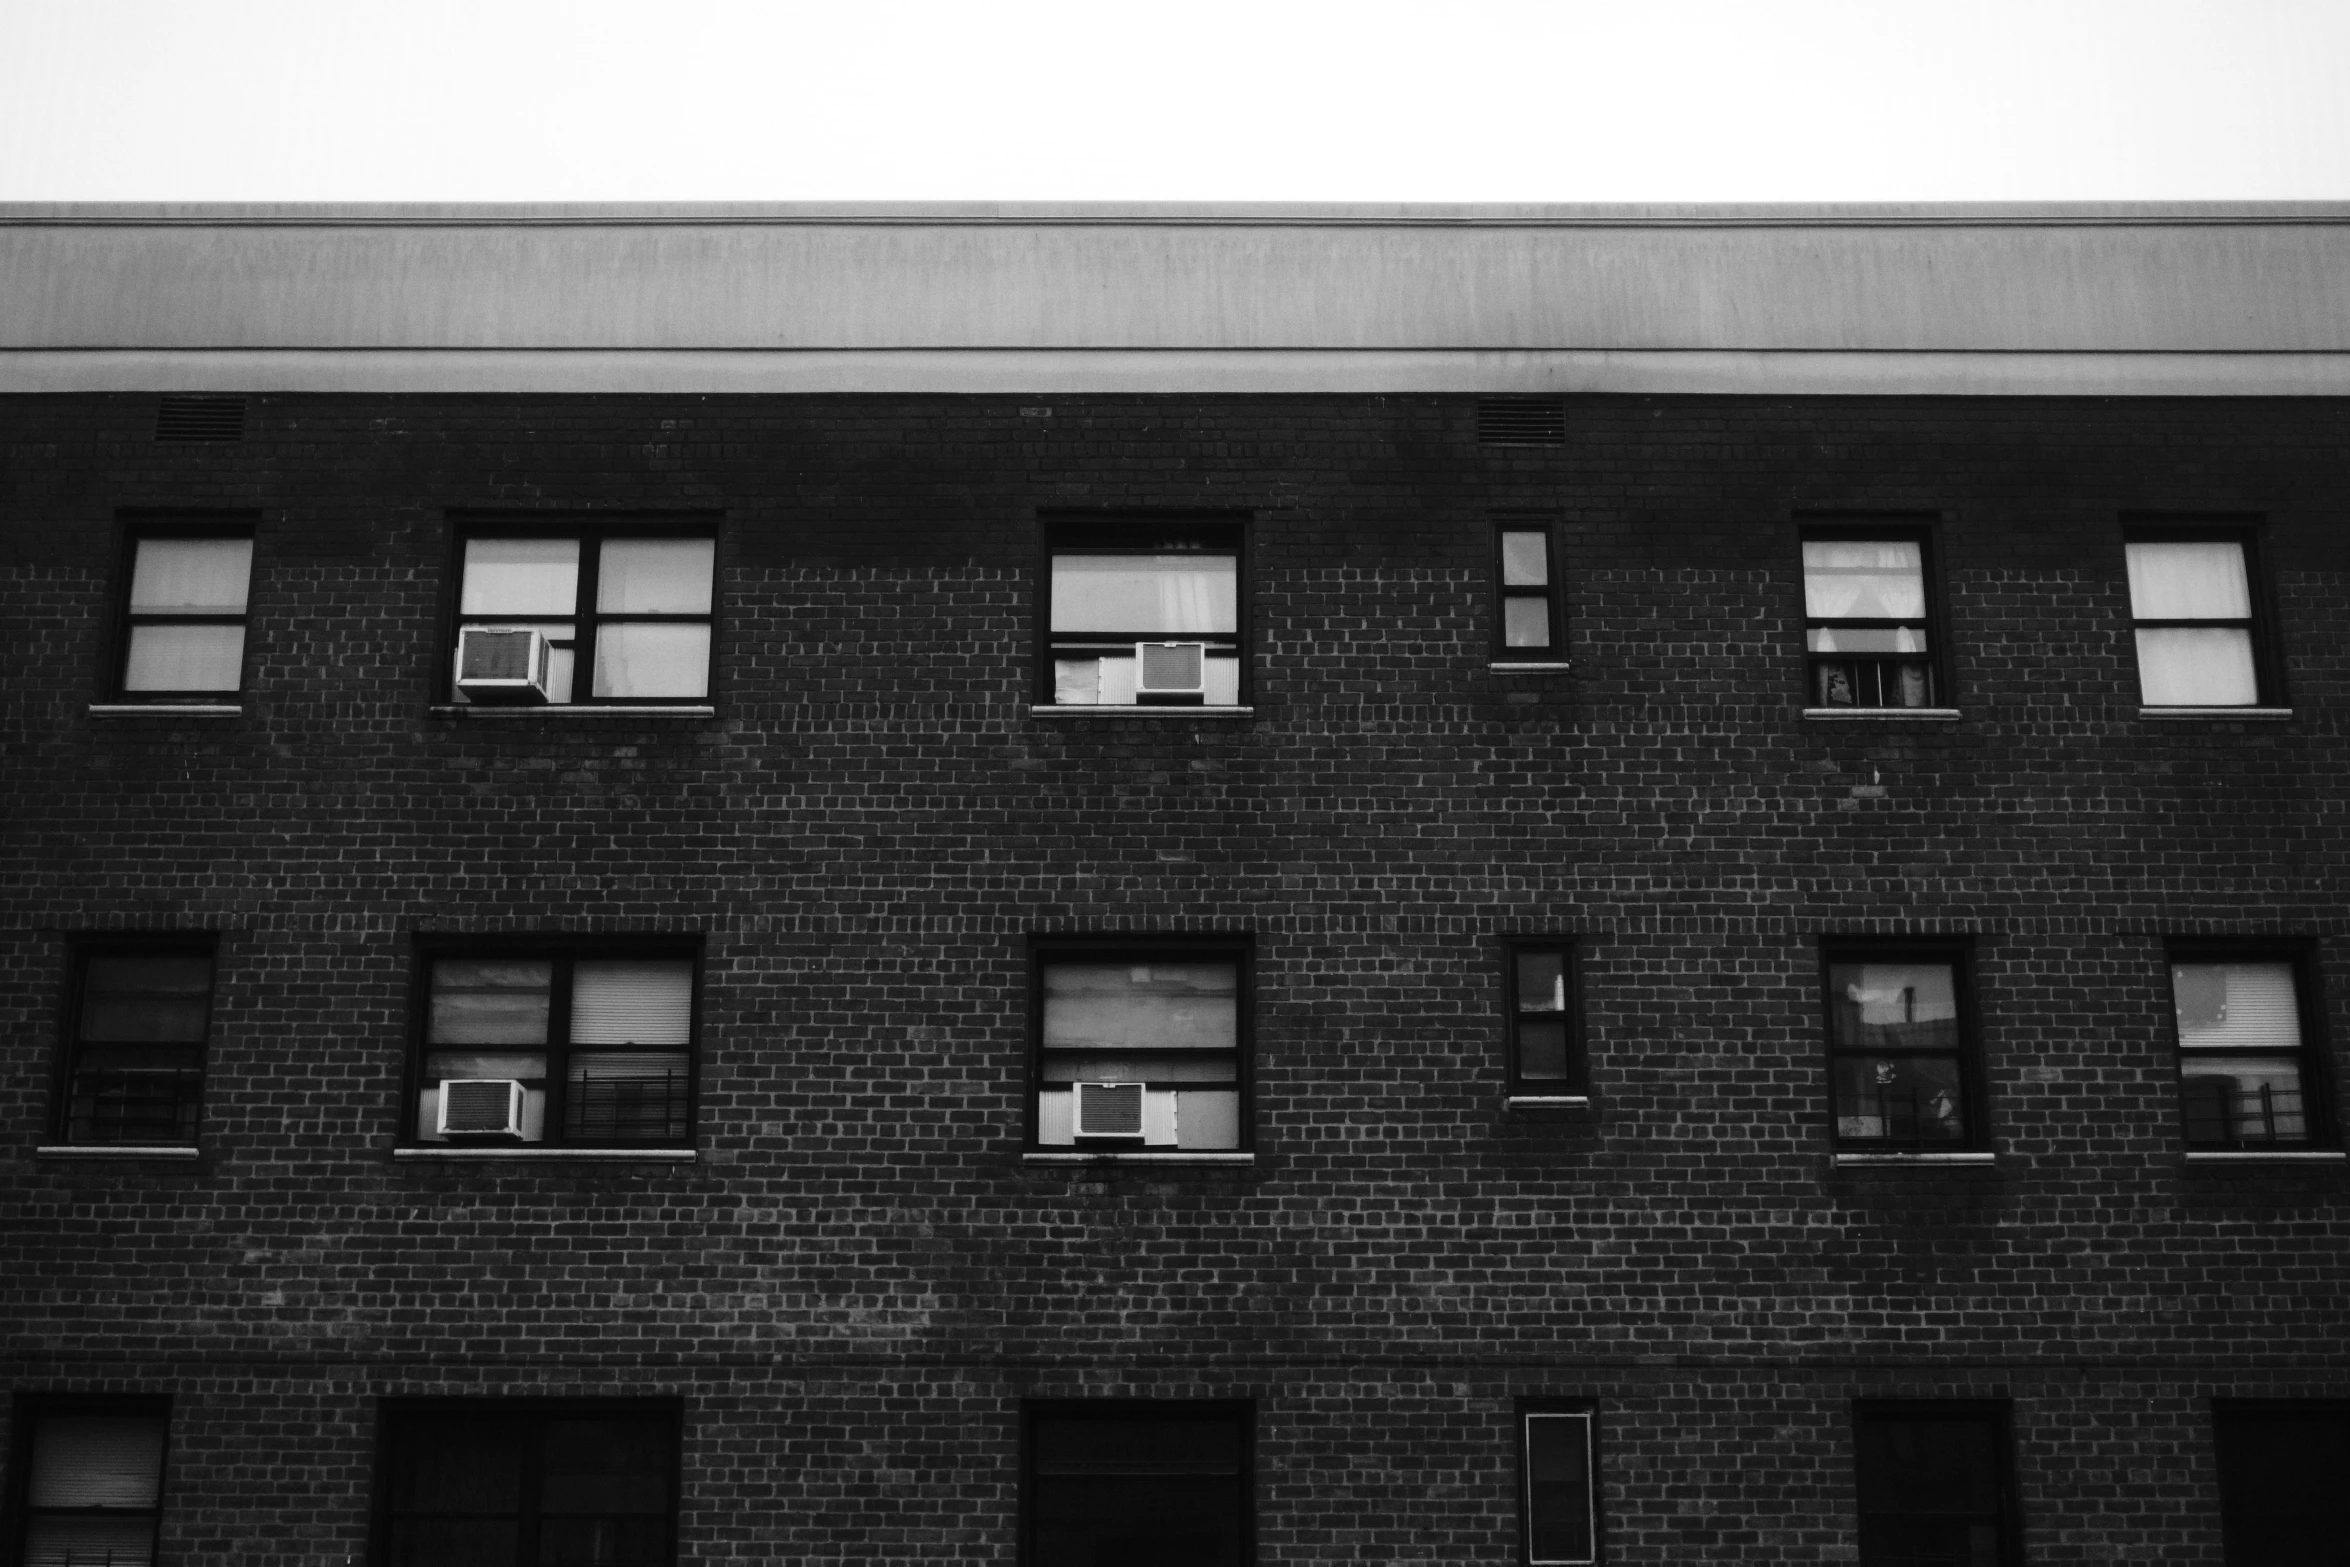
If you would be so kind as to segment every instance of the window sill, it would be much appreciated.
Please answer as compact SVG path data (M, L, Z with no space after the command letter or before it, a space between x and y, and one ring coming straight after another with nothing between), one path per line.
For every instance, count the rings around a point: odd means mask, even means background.
M1800 711L1806 720L1907 721L1953 721L1963 717L1960 709L1939 707L1899 708L1825 707L1806 707Z
M1996 1161L1995 1153L1988 1151L1962 1151L1952 1152L1838 1151L1831 1156L1835 1167L1941 1168L1948 1167L1992 1167Z
M1255 1155L1250 1152L1173 1151L1092 1151L1052 1152L1030 1151L1021 1154L1022 1164L1033 1166L1133 1165L1155 1167L1182 1166L1222 1167L1246 1167L1255 1164Z
M391 1150L394 1162L513 1162L524 1163L569 1162L610 1163L619 1162L686 1163L698 1161L698 1150L691 1148L652 1148L403 1146Z
M1255 716L1254 706L1096 705L1039 705L1030 707L1030 716L1044 718L1107 718L1124 720L1143 719L1241 718Z
M567 703L534 705L466 704L433 704L429 710L435 717L457 717L487 720L553 718L573 719L638 718L650 717L704 719L717 717L715 705L632 705Z
M1513 1094L1506 1097L1505 1106L1508 1110L1589 1109L1591 1102L1588 1095L1545 1095Z
M159 703L92 703L88 709L89 717L105 719L195 719L212 720L242 717L245 710L242 704L204 703Z
M198 1147L182 1145L122 1145L90 1144L86 1145L40 1145L33 1150L37 1159L80 1160L146 1160L195 1161L201 1156Z
M1571 663L1564 661L1490 661L1487 666L1488 670L1495 673L1565 672L1572 669Z
M2292 719L2295 711L2288 707L2253 707L2249 706L2197 707L2186 706L2168 707L2141 706L2138 717L2150 720L2186 720L2245 719L2259 721L2278 721Z
M2350 1151L2320 1149L2263 1149L2259 1150L2232 1150L2188 1151L2184 1156L2189 1165L2307 1164L2337 1164L2350 1162Z

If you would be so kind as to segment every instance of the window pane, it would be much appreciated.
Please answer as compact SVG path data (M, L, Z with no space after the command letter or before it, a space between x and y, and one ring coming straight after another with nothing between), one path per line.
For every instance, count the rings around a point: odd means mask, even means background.
M1925 615L1921 544L1916 541L1864 541L1806 540L1802 547L1805 575L1806 615L1811 618L1903 619L1922 620Z
M41 1418L35 1441L27 1501L34 1508L114 1508L147 1509L157 1506L165 1440L165 1420L159 1416L48 1415Z
M1566 1031L1563 1021L1524 1020L1518 1026L1518 1065L1520 1078L1536 1081L1561 1080L1567 1077Z
M1046 966L1044 1040L1046 1048L1103 1049L1234 1049L1237 1044L1237 966L1230 963L1054 963Z
M2216 1423L2219 1480L2225 1545L2228 1563L2322 1564L2342 1562L2345 1542L2350 1536L2350 1428L2350 1413L2334 1410L2233 1411L2222 1408Z
M1548 585L1547 535L1544 531L1511 531L1501 533L1502 578L1504 586L1544 586Z
M1836 963L1829 968L1834 1041L1839 1047L1862 1049L1930 1049L1956 1052L1960 1044L1954 967L1947 963Z
M664 1421L621 1419L565 1419L548 1422L545 1434L542 1510L560 1514L665 1514L669 1506L670 1455L669 1428Z
M2137 619L2251 619L2250 597L2242 544L2233 541L2184 543L2132 543L2125 545L2133 615Z
M1522 1012L1564 1011L1566 1005L1565 984L1565 954L1558 951L1521 950L1515 954L1516 976L1516 1009Z
M1589 1480L1589 1419L1581 1414L1533 1415L1526 1416L1527 1537L1531 1558L1534 1563L1584 1563L1592 1560L1593 1537Z
M1832 1065L1837 1135L1848 1140L1957 1141L1965 1137L1964 1102L1958 1061L1954 1057L1905 1055L1886 1057L1839 1057Z
M610 539L601 546L596 608L606 614L708 614L711 609L715 541L703 539Z
M1984 1416L1868 1415L1859 1422L1857 1467L1863 1563L1929 1564L1933 1567L1996 1567L2000 1560L2002 1501L1997 1421Z
M152 1517L69 1517L50 1516L32 1518L27 1525L24 1567L147 1567L151 1563L155 1525Z
M2191 1055L2182 1059L2182 1090L2189 1142L2225 1144L2307 1140L2308 1133L2299 1062L2292 1058L2231 1055Z
M130 601L133 614L207 613L212 614L243 614L247 607L253 545L251 539L186 539L146 538L137 542Z
M1114 1408L1038 1415L1034 1428L1036 1463L1040 1472L1061 1473L1213 1469L1238 1474L1242 1455L1241 1428L1237 1417Z
M711 628L704 624L617 622L600 625L595 640L594 695L601 698L698 698L708 695Z
M148 624L131 626L123 682L125 692L237 691L241 682L245 629L242 625L190 625Z
M195 1043L204 1039L211 981L211 964L209 958L111 955L90 957L86 968L79 1036L86 1041Z
M460 613L470 616L566 617L577 611L577 585L580 545L578 539L475 539L467 540Z
M2174 1000L2182 1047L2193 1049L2232 1049L2298 1051L2301 1041L2298 995L2293 964L2272 963L2185 963L2172 965Z
M428 1041L437 1044L544 1044L547 1039L552 967L547 960L442 959L434 961Z
M1056 554L1052 560L1051 630L1146 634L1235 632L1237 557L1185 554L1151 556Z
M394 1506L401 1511L518 1514L522 1505L524 1428L511 1422L457 1418L415 1421L408 1426L394 1483Z
M514 1567L519 1525L508 1519L478 1519L421 1517L395 1520L392 1531L391 1561L394 1567Z
M573 1043L600 1044L684 1045L690 1040L693 966L690 961L582 961L574 969L571 1033Z
M2135 632L2142 700L2146 706L2253 706L2259 701L2258 684L2250 632L2241 628L2140 628Z
M1505 645L1514 648L1548 648L1551 644L1549 621L1549 606L1546 599L1537 597L1512 597L1504 600Z

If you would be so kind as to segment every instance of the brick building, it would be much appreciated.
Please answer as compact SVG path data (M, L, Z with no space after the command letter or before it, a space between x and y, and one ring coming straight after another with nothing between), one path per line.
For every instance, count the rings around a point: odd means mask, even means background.
M2350 664L2350 213L2335 209L173 210L0 208L0 521L9 789L0 1177L6 1180L7 1561L274 1567L915 1560L1036 1563L2341 1563L2350 1522L2350 1193L2343 1152Z

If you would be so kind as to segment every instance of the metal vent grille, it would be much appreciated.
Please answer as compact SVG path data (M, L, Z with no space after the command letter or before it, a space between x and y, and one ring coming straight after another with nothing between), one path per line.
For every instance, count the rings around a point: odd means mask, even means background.
M217 443L242 441L245 433L246 401L240 397L202 396L168 396L161 398L155 433L157 443Z
M1563 446L1566 438L1565 409L1563 399L1534 397L1481 398L1478 405L1478 440L1482 445Z

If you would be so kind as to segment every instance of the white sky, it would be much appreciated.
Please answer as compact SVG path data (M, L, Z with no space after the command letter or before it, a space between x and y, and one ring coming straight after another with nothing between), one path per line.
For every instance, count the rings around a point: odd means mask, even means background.
M888 200L892 199L1598 201L2350 198L2350 0L1634 0L1090 3L729 0L0 0L0 200Z

